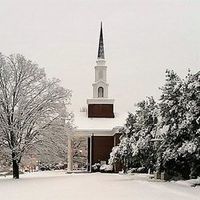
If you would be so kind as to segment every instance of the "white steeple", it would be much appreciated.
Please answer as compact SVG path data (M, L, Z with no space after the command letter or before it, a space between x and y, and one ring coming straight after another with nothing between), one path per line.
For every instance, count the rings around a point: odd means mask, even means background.
M107 69L104 51L104 48L103 35L102 22L101 24L100 33L98 51L97 59L95 69L95 80L93 84L92 83L93 89L93 98L91 99L87 99L88 109L88 117L92 117L103 118L101 117L108 118L114 118L114 99L109 99L108 96L108 88L109 84L107 82Z
M99 44L98 51L97 62L96 60L97 65L95 67L95 82L93 85L93 98L108 98L108 91L107 74L107 66L105 66L106 61L105 60L104 48L103 35L102 22L101 25L100 31Z

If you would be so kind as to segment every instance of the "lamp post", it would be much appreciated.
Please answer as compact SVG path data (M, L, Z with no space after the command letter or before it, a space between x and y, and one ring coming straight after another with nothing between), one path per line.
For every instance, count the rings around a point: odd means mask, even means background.
M127 148L124 152L124 173L127 173L127 166L128 168L127 163L127 157L128 153Z

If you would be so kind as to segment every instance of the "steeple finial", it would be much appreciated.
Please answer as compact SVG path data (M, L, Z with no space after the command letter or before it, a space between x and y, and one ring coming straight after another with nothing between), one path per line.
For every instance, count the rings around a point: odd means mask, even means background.
M100 59L105 59L104 50L103 35L102 22L101 23L100 34L99 41L98 54L97 58Z

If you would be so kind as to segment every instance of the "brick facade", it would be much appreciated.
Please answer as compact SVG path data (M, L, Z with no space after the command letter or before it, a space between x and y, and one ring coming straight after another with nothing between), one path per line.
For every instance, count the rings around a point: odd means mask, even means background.
M91 118L114 118L113 105L114 104L89 104L88 107L88 117Z

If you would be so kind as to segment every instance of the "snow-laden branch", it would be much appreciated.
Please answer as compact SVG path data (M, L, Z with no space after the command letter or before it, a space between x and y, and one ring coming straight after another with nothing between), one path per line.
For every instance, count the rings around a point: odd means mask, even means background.
M58 79L47 79L44 69L39 69L37 65L26 59L21 55L13 55L6 57L0 54L0 145L3 147L7 147L14 156L13 159L19 162L24 152L26 152L30 146L40 140L42 135L53 127L57 122L60 126L60 119L64 124L69 121L68 118L69 113L66 112L66 106L70 103L71 95L71 91L60 86Z

